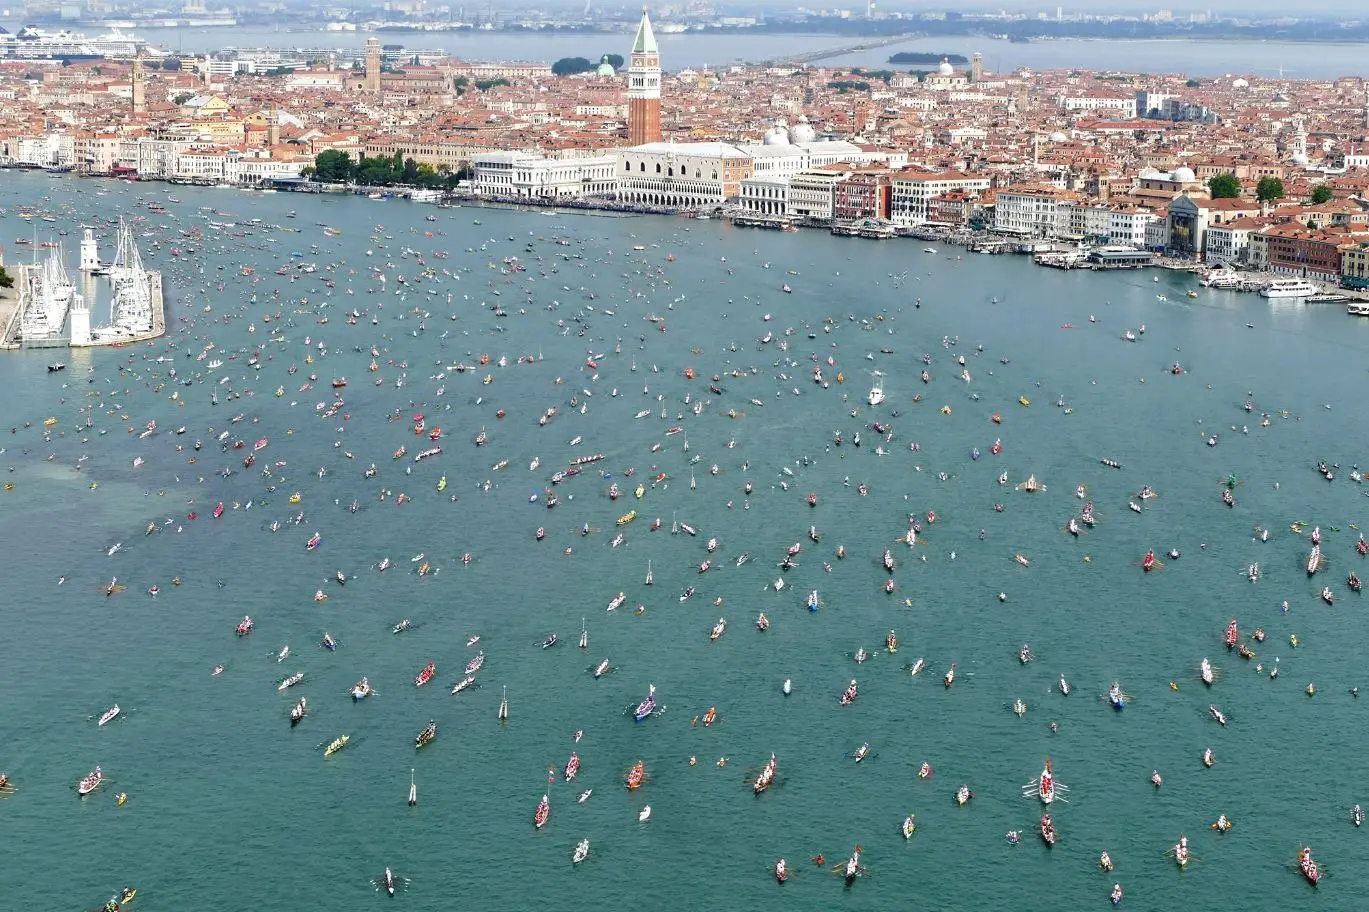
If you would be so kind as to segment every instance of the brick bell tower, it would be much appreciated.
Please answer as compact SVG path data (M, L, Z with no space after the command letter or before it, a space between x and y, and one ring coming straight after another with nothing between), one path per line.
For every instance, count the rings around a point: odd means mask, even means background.
M631 52L628 73L628 141L631 146L661 141L660 109L661 68L658 48L645 5Z

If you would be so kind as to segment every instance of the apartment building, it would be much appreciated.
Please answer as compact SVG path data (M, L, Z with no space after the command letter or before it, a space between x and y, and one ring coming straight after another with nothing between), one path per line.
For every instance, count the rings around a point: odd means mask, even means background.
M971 195L977 195L990 188L991 180L985 175L954 172L930 172L907 170L891 174L891 197L889 218L897 225L907 227L919 225L929 221L928 201L935 197L950 193L961 192Z

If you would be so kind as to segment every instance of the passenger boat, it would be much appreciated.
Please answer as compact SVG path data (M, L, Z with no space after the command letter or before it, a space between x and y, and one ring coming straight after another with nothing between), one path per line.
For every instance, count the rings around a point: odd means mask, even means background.
M103 774L100 767L96 766L93 770L78 782L76 788L79 796L84 797L97 789L103 782Z
M300 722L307 711L307 699L302 697L292 708L289 714L292 727Z
M537 806L534 817L534 822L535 828L540 829L549 820L550 810L548 794L544 794Z
M644 762L639 759L629 771L626 778L626 788L630 791L634 791L640 787L644 780Z
M903 822L901 828L902 835L905 840L910 839L916 828L915 819L915 815L910 813Z
M587 858L590 850L590 842L587 836L577 843L573 851L572 860L572 864L579 864Z
M475 655L468 663L464 673L467 675L474 675L483 666L485 659L485 655L482 650Z
M962 785L955 794L955 800L958 806L963 807L973 796L967 785Z
M1050 814L1043 814L1040 823L1040 832L1044 843L1049 847L1054 845L1056 840L1056 833Z
M328 744L325 750L325 757L330 757L348 743L349 739L349 735L342 735Z
M416 749L427 745L435 738L437 731L436 721L430 720L428 724L415 736L415 745Z
M657 706L655 696L655 690L654 685L649 685L649 692L647 697L637 705L634 711L634 717L635 721L639 722L645 719L655 711Z
M1312 857L1310 847L1301 847L1298 853L1298 860L1299 870L1305 880L1315 887L1319 884L1323 871Z
M304 672L296 672L282 680L278 686L278 692L282 692L299 683L304 679Z
M772 752L771 756L767 762L757 775L753 783L753 794L759 794L767 789L773 782L775 774L777 770L777 759L775 753Z
M422 686L428 683L435 673L435 662L430 661L424 669L419 674L415 679L415 686Z
M117 703L116 703L102 714L99 719L97 725L103 726L117 717L121 711Z
M852 678L849 684L839 699L839 705L849 705L857 698L858 692L857 680Z

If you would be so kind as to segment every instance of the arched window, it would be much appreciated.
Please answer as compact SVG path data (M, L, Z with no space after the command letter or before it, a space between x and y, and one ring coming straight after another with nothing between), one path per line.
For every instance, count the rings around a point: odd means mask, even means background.
M715 169L712 173L712 179L716 181L718 178L718 173Z
M639 171L643 173L645 172L645 162L641 162L639 167Z
M655 170L657 174L661 174L661 167L660 163L656 163Z
M672 166L668 168L668 174L667 176L673 177L673 166Z
M630 172L630 162L625 161L625 171Z

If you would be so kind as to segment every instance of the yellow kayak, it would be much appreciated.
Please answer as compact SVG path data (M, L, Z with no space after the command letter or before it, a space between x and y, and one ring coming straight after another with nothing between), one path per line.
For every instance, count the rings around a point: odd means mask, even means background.
M331 742L325 750L325 757L329 757L348 743L349 736L343 735Z
M1028 398L1024 396L1020 396L1018 401L1021 405L1025 407L1030 405L1030 402Z
M637 516L636 510L632 510L617 519L617 525L621 526L632 522Z
M635 497L639 499L643 497L645 492L644 485L639 483L635 490Z

